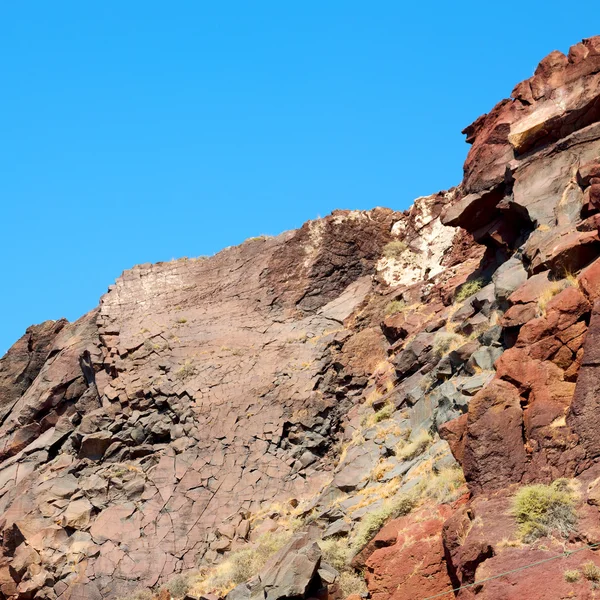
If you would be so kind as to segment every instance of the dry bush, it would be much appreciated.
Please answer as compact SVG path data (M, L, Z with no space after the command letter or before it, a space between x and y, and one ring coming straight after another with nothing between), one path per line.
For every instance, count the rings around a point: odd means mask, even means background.
M321 550L324 561L336 569L340 573L347 567L351 558L350 549L346 538L337 537L333 537L325 540L320 540L318 544Z
M389 316L399 313L403 312L406 308L406 303L402 300L394 300L387 304L385 308L385 314Z
M236 586L246 581L261 571L268 559L272 556L288 542L292 534L292 530L279 533L267 533L262 536L251 546L230 552L223 561L202 575L197 576L191 583L190 590L193 594L199 594L213 592L223 596Z
M438 503L443 504L447 504L455 501L460 495L465 482L464 474L460 467L450 467L440 470L440 473L434 474L426 480L426 486L423 493L426 497L434 499Z
M577 521L575 511L573 494L569 487L567 480L559 479L549 485L535 484L522 487L514 497L512 505L512 512L519 524L519 536L524 542L529 543L537 539L548 535L553 532L557 532L561 537L567 537L570 532L574 530Z
M196 373L196 368L190 360L186 360L182 366L174 373L175 377L180 380L185 380L192 376Z
M600 569L594 562L590 561L582 565L581 570L584 578L595 583L600 582Z
M444 331L439 331L435 336L433 342L433 351L439 358L458 348L465 343L465 338L461 335L456 333Z
M429 432L425 430L421 430L412 441L403 441L399 442L395 449L395 455L402 460L410 460L422 454L431 444L433 440Z
M570 583L574 583L578 581L581 577L581 573L579 570L575 569L576 570L568 570L564 571L564 578L566 582Z
M397 259L402 255L407 248L407 244L401 241L397 240L396 241L392 241L385 245L383 249L383 254L386 258Z
M559 281L553 282L540 296L538 300L538 315L542 316L546 316L546 308L549 302L557 295L569 287L578 287L578 282L576 276L570 272L565 272L565 278Z
M364 578L354 572L349 570L341 571L338 582L338 586L344 599L353 594L357 594L362 597L366 595L368 591Z

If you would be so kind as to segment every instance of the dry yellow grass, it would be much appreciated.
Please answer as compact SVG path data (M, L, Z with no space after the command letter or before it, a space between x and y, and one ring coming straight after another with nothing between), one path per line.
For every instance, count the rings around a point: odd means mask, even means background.
M410 460L423 453L426 448L434 441L428 431L421 430L412 441L402 441L397 444L395 451L396 456L402 460Z

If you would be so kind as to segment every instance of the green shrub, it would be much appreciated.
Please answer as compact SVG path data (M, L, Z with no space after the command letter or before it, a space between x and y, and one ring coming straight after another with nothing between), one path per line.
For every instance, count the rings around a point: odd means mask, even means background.
M519 525L519 534L522 540L527 543L556 532L565 538L575 528L576 519L573 496L566 480L560 478L550 485L536 484L523 487L518 491L513 500L512 511Z
M441 331L435 334L433 342L433 352L439 357L441 357L464 344L465 338L461 335L456 333Z
M571 583L577 582L581 578L581 574L580 571L575 569L576 570L566 570L564 573L564 578L566 582Z
M389 316L402 312L406 309L406 305L405 301L401 300L394 300L387 304L385 310L385 314Z
M584 577L586 580L594 582L600 582L600 569L594 562L590 561L582 565L581 570Z
M366 545L382 527L388 520L402 516L411 512L415 505L415 499L412 495L402 494L384 503L380 509L368 513L363 517L358 526L351 544L351 549L355 554Z
M392 241L385 245L383 249L383 254L386 258L390 258L395 259L399 258L403 252L407 249L407 244L401 241L397 240L396 241Z
M379 410L373 415L373 422L378 423L391 417L394 411L394 406L392 403L388 402Z
M457 290L454 298L455 302L461 302L479 291L483 288L485 284L485 280L482 278L478 278L473 280L468 281L461 285Z

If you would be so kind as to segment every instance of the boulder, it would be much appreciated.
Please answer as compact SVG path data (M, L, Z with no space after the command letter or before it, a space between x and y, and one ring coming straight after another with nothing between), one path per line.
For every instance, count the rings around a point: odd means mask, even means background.
M270 559L265 567L258 575L259 585L252 590L252 598L263 598L267 600L280 600L284 598L291 598L306 597L311 587L315 594L321 587L321 582L318 573L321 561L321 552L317 543L311 539L310 534L298 534Z

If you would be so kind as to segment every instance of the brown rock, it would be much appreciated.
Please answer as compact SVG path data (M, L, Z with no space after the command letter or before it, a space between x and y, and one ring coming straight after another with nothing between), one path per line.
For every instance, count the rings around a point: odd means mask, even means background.
M415 514L390 522L380 534L386 538L385 542L371 554L366 563L365 576L371 597L375 600L413 600L416 589L423 596L433 595L448 590L453 587L445 565L444 550L442 539L442 527L451 510L447 505L432 509L424 509ZM392 530L396 533L392 544L387 540ZM378 546L379 534L374 540L374 548Z
M512 385L504 381L494 380L485 388L476 394L470 403L467 421L467 428L462 465L471 490L475 493L505 487L508 483L519 482L526 468L527 458L522 436L523 422L523 414L517 389Z

